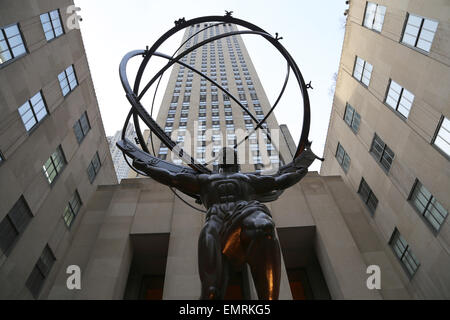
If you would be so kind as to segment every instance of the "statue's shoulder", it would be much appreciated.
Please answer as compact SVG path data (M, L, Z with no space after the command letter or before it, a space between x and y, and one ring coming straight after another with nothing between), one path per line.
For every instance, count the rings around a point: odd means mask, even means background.
M203 182L208 182L216 180L221 178L221 175L216 173L212 173L208 174L200 174L199 177L200 181Z
M247 181L247 182L251 180L251 174L246 173L242 173L238 172L240 173L236 173L232 175L232 178L241 180L246 181Z

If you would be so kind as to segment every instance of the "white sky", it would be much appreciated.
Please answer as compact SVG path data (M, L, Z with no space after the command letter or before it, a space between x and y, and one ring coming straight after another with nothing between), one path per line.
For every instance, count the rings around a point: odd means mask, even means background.
M312 81L313 90L309 90L311 106L311 126L309 139L313 141L312 149L317 155L322 155L327 132L332 100L330 92L333 82L333 75L338 69L344 32L344 11L347 7L344 0L282 0L278 1L260 0L256 1L230 0L225 1L185 0L130 0L126 1L86 0L75 0L75 4L82 9L77 13L84 19L81 23L81 31L106 133L110 135L121 129L130 107L121 85L118 72L118 66L123 56L130 51L150 46L165 32L174 26L174 21L182 17L189 19L209 15L223 15L225 10L232 11L234 17L246 20L257 25L273 35L277 32L284 38L280 41L296 61L306 82ZM245 34L243 38L270 102L274 102L283 84L286 70L286 63L264 39ZM302 117L300 93L297 88L295 78L292 73L285 95L278 105L275 113L279 124L287 124L296 143L301 132ZM159 51L171 55L181 42L181 33ZM137 58L137 62L131 65L128 72L131 83L140 58ZM316 160L309 170L319 170L320 162ZM165 89L165 82L162 81L158 97L161 97ZM148 98L143 100L145 106L149 106L151 101L149 91ZM163 64L155 65L146 76L158 69ZM159 101L155 106L154 116L156 117L159 106ZM171 72L166 72L165 81Z

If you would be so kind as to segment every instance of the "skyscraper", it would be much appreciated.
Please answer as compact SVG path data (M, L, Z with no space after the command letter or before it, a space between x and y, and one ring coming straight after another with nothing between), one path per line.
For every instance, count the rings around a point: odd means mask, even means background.
M373 1L351 0L347 18L346 30L328 133L324 154L325 160L321 169L321 175L340 175L353 192L358 195L365 208L364 216L377 233L401 277L403 283L414 298L450 298L450 227L448 218L450 181L450 82L449 3L444 1Z
M29 299L46 296L61 265L61 261L85 212L86 204L99 184L117 183L80 32L76 29L70 29L66 23L70 15L66 10L74 3L70 0L37 2L31 0L18 2L12 1L1 1L0 13L0 177L0 299Z
M120 179L127 178L129 174L130 168L126 162L122 151L117 147L116 143L121 140L121 136L122 132L121 129L114 134L114 136L108 137L109 146L117 177L120 184ZM135 136L135 132L133 124L129 124L125 133L125 137L132 142Z
M209 165L212 170L217 162L218 151L223 147L238 144L238 157L242 170L253 171L276 169L280 164L290 162L292 156L282 132L273 113L267 119L262 128L253 133L255 123L251 116L226 94L213 84L181 65L176 64L172 70L156 121L174 141L200 163ZM257 121L261 121L269 111L271 106L242 39L240 35L234 35L208 43L183 57L181 61L195 68L216 82L238 99L240 103L254 115ZM234 24L201 23L190 27L185 31L182 50L190 47L213 36L237 30ZM155 138L154 145L156 154L159 158L169 160L181 165L181 161ZM242 143L247 133L251 134L249 139ZM268 130L270 138L266 137L264 130Z

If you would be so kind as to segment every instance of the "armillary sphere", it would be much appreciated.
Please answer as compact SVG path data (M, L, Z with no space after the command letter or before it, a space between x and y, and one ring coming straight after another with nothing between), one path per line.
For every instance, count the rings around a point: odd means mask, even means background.
M213 84L239 106L245 112L250 116L254 123L254 130L248 133L242 141L235 144L234 149L258 129L264 129L266 120L275 109L283 94L289 79L290 72L294 73L302 98L303 116L302 130L295 153L291 162L279 168L278 174L295 170L302 162L309 164L317 158L310 149L308 138L310 127L310 103L307 89L311 88L310 84L306 84L300 71L295 61L279 40L278 34L272 35L256 25L241 19L234 18L229 11L223 16L208 16L195 18L187 21L183 18L175 21L175 26L162 35L151 47L144 50L135 50L128 53L123 57L119 68L120 78L128 100L132 106L126 118L122 132L122 140L117 143L118 147L122 150L129 166L136 172L142 175L148 175L132 166L125 155L133 160L138 159L147 161L154 166L164 168L173 172L181 172L212 173L207 166L198 162L177 145L156 122L152 116L156 93L163 74L174 64L181 65ZM263 119L259 121L244 105L225 88L202 72L183 62L182 58L197 49L214 41L234 35L253 35L260 36L277 49L287 62L287 70L285 80L277 99ZM151 140L153 133L170 150L178 155L187 166L178 165L158 158L151 154L144 139L140 126L139 119L151 130ZM188 37L171 56L157 51L167 40L179 31L195 25L209 23L202 29ZM233 24L243 28L245 30L225 32L201 41L182 51L184 44L201 32L222 24ZM141 88L143 74L152 57L158 57L167 59L167 63ZM126 70L129 60L136 57L141 57L142 61L135 77L134 84L132 89L127 76ZM154 95L150 115L141 103L143 97L153 85L157 86ZM135 142L139 144L140 148L132 141L125 138L126 129L132 118L137 137ZM257 200L264 202L276 199L282 191L269 194ZM187 194L192 197L199 201L198 196L191 194ZM270 142L270 134L266 129L265 133ZM185 203L192 206L181 198ZM193 207L199 211L203 210Z

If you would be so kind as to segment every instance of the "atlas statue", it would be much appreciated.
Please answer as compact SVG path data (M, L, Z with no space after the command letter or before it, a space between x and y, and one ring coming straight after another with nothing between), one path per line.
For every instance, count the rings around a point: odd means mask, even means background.
M128 99L132 106L125 122L121 140L117 144L131 168L139 174L150 177L157 181L170 187L174 193L190 206L187 201L183 200L176 190L195 199L197 203L202 205L206 210L196 209L205 213L205 223L200 233L198 244L198 264L201 283L201 299L224 299L231 271L248 263L259 299L278 299L279 295L281 268L281 258L280 247L271 213L264 203L275 200L288 188L300 181L308 173L308 168L317 157L310 149L311 144L308 140L310 121L309 101L306 84L295 62L279 41L278 33L275 37L249 22L232 17L229 11L224 16L214 16L202 17L190 20L180 19L175 22L175 27L166 32L150 49L132 51L125 56L120 65L120 77ZM141 99L151 86L159 80L165 71L175 63L182 65L214 84L227 95L255 121L255 130L263 130L270 142L270 134L264 125L267 118L274 110L284 91L291 69L296 77L303 99L303 123L301 136L295 153L291 162L278 168L277 172L270 174L261 174L261 172L241 172L236 149L238 143L231 147L223 147L217 158L218 166L212 170L206 165L199 163L178 146L154 120L141 104ZM288 68L285 82L278 98L266 116L260 121L226 89L191 66L182 62L181 58L196 49L212 41L239 34L252 34L261 36L271 43L286 59ZM186 163L184 167L158 158L151 154L141 132L140 119L151 129L151 140L153 134L169 149ZM196 25L204 26L185 41L174 54L170 56L157 52L158 48L177 31ZM185 43L199 33L217 25L233 23L247 30L225 32L200 42L178 53ZM139 88L143 73L152 55L164 58L169 62L156 73L140 92ZM132 90L126 74L127 61L136 56L143 58ZM136 130L136 141L140 147L125 138L125 130L132 117Z

